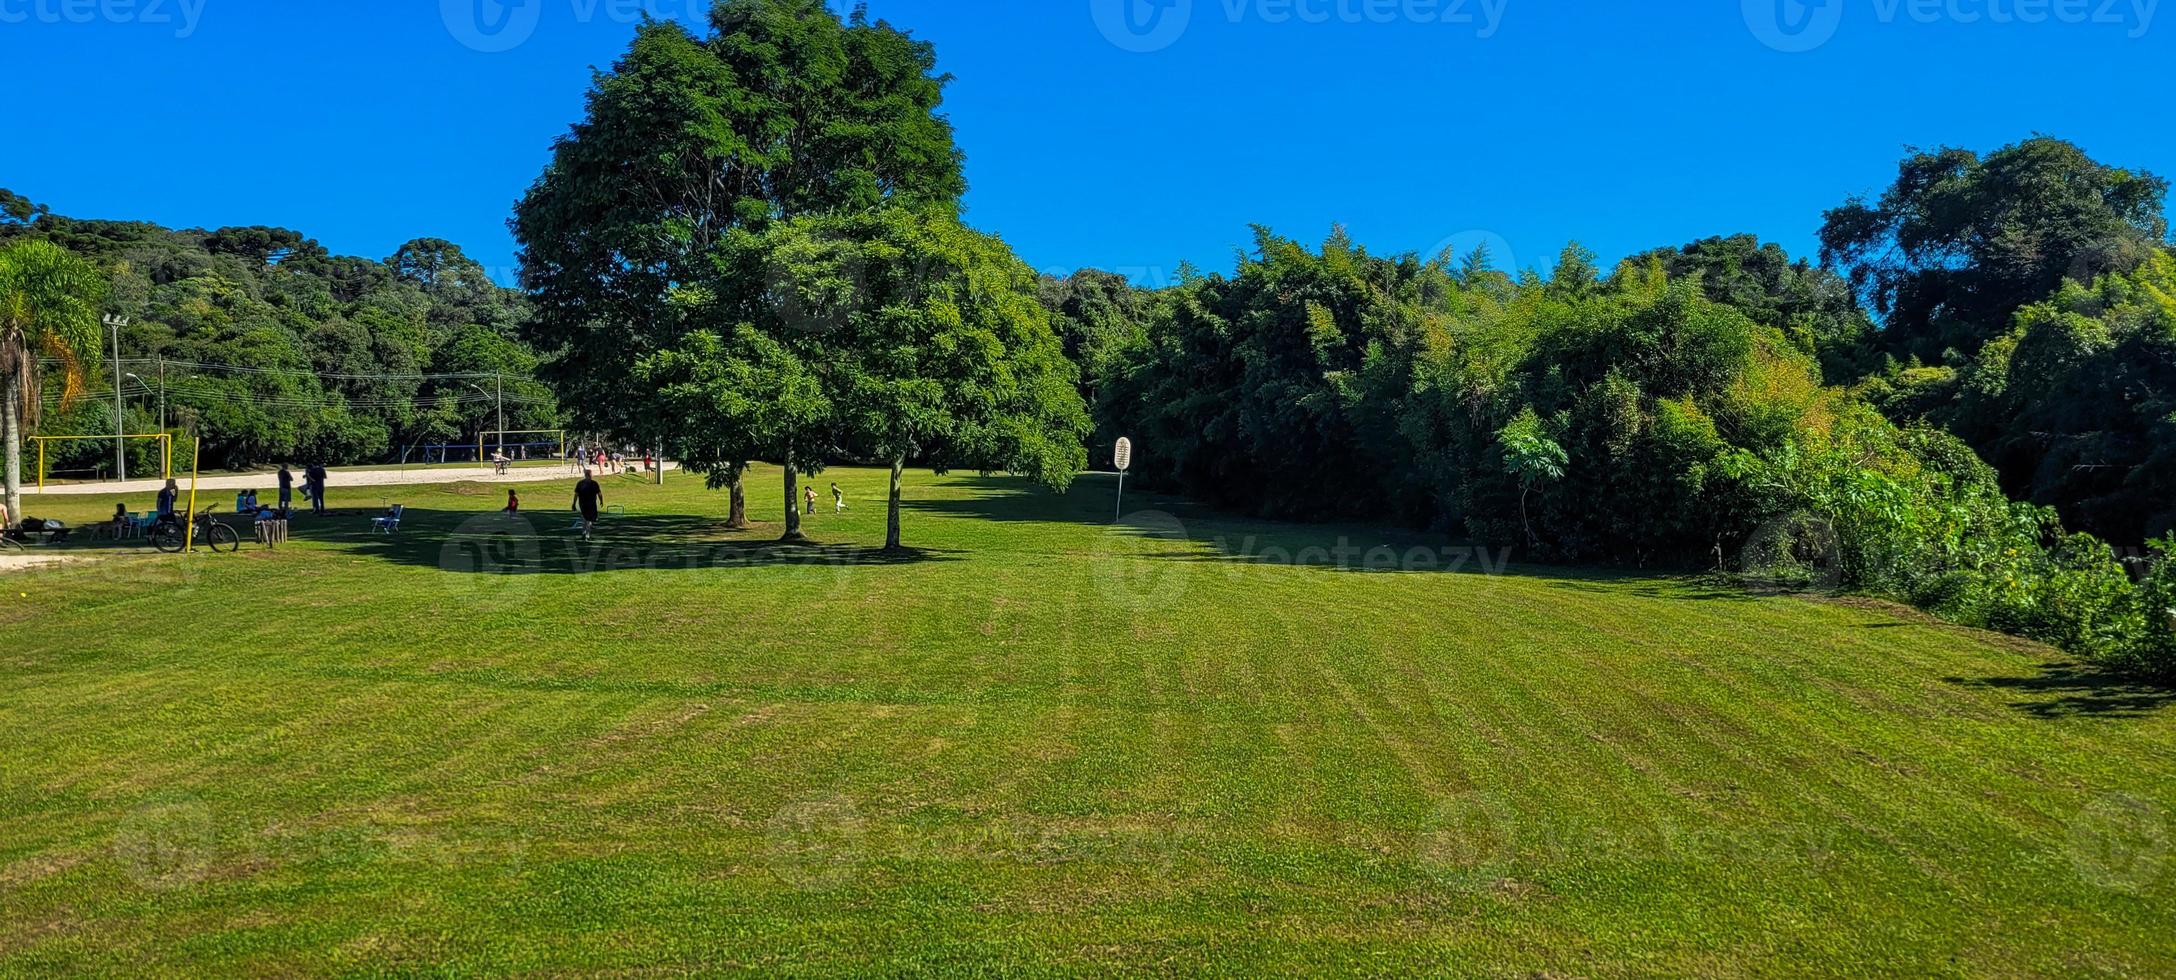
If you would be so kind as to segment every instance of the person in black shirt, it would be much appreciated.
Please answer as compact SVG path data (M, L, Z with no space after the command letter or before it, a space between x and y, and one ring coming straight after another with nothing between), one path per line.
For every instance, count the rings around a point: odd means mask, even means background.
M602 504L602 487L594 480L590 471L585 470L583 480L579 482L575 490L574 509L580 513L584 541L590 540L599 517Z
M305 481L312 503L314 514L323 515L326 510L324 496L328 473L323 465L313 464L305 468Z
M288 465L283 464L278 474L278 509L283 517L290 513L292 506L292 496L295 477Z

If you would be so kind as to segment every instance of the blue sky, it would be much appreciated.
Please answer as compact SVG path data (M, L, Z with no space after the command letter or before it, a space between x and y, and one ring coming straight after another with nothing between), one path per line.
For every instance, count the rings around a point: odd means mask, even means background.
M1041 269L1114 268L1153 283L1184 261L1225 270L1255 222L1312 242L1339 222L1372 250L1397 252L1486 239L1524 265L1545 266L1574 237L1611 259L1648 247L1744 231L1808 252L1823 209L1885 185L1906 145L1994 147L2040 131L2073 139L2102 160L2176 176L2168 80L2176 55L2176 4L2149 0L1609 0L870 0L871 12L938 44L942 68L958 76L947 105L968 158L969 218ZM0 39L19 92L0 151L0 183L73 216L151 220L175 226L266 224L299 228L338 252L383 257L414 236L448 237L504 277L515 260L504 218L579 110L590 70L621 52L641 11L687 19L703 0L420 0L302 3L255 0L0 0Z

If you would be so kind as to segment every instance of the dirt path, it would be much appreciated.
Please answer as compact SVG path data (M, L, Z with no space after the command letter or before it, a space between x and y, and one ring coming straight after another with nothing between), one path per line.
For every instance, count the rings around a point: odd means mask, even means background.
M59 565L81 560L80 556L61 554L24 554L9 552L0 552L0 576L12 573L45 566Z

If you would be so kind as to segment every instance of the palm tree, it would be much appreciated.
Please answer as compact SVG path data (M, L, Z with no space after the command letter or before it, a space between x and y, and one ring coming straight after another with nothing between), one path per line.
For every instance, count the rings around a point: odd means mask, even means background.
M100 310L108 282L93 265L46 241L24 240L0 248L0 443L4 443L5 500L11 521L21 519L21 459L23 430L36 424L42 399L39 360L41 356L59 361L64 405L81 392L84 364L98 357Z

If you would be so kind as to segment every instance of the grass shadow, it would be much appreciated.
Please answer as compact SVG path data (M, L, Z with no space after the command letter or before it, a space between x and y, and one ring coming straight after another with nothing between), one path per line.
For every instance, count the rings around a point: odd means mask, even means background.
M1946 677L1947 682L1973 687L2009 692L2021 696L2009 706L2043 719L2088 718L2138 718L2156 713L2176 701L2176 690L2096 666L2074 662L2057 662L2044 665L2036 675L1977 678Z
M514 519L497 513L406 508L398 533L376 533L366 520L297 528L296 538L392 563L473 574L580 574L615 571L802 566L893 566L957 560L957 553L924 549L890 553L878 547L779 542L766 529L734 530L721 518L675 515L610 516L600 522L593 540L584 541L570 514L530 513Z
M1518 563L1518 547L1469 543L1440 533L1346 522L1315 524L1242 516L1189 500L1128 490L1124 515L1117 514L1115 477L1094 473L1063 494L1033 489L1014 477L954 477L953 485L972 492L944 498L903 500L902 507L921 513L969 520L1061 524L1099 528L1126 541L1125 549L1147 560L1319 568L1358 574L1432 573L1542 578L1567 587L1622 594L1635 585L1669 597L1683 597L1682 586L1674 576L1629 570Z

